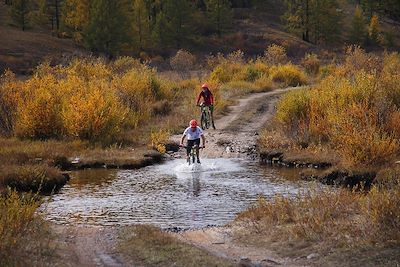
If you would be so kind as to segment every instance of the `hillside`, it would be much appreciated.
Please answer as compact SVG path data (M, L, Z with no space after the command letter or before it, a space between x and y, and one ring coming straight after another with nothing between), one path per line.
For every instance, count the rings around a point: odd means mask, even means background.
M236 50L242 50L248 57L262 54L267 46L275 43L286 47L288 56L296 61L304 56L306 52L332 51L340 54L344 51L344 47L349 44L352 20L355 8L355 4L345 1L341 2L340 11L342 15L341 32L334 42L328 42L315 45L304 41L298 36L287 32L282 20L285 10L282 0L259 1L250 8L233 8L233 19L230 29L220 37L212 34L198 36L181 47L197 55L200 59L211 53L229 53ZM57 62L67 59L72 55L88 53L83 47L78 45L71 39L63 39L52 36L50 28L43 28L35 25L24 32L13 25L9 15L9 7L2 1L0 5L0 32L2 37L0 41L0 73L8 68L20 74L31 73L32 69L41 61L48 59ZM390 49L395 50L399 48L400 40L400 24L384 17L380 22L380 29L390 34L393 43ZM144 55L146 59L161 55L164 59L174 54L178 48L168 46L158 50L147 49ZM132 45L124 45L124 52L119 53L137 57L139 52L133 52Z
M262 3L260 8L234 8L234 19L230 32L225 34L220 39L216 36L210 36L206 37L198 44L188 47L187 49L198 55L205 55L219 52L228 53L239 49L243 51L248 55L253 55L262 54L266 47L273 43L281 44L288 48L288 55L304 54L304 50L308 49L313 46L305 42L299 38L286 32L280 18L284 11L280 1L272 1L276 4L267 6ZM9 7L0 1L0 31L2 36L8 37L0 39L0 73L8 68L14 71L22 74L29 73L34 66L39 62L46 58L59 60L62 56L85 53L85 51L82 47L78 46L70 39L62 39L52 36L49 29L41 29L36 26L24 32L12 25L8 12ZM168 54L173 54L176 50L172 49Z
M65 39L61 39L51 36L51 34L42 30L34 28L23 31L15 27L10 25L10 19L8 13L8 8L3 1L0 4L0 74L6 69L9 69L20 74L25 74L30 73L32 68L36 66L41 61L45 59L59 59L73 54L77 54L85 52L82 48L77 46L72 40Z

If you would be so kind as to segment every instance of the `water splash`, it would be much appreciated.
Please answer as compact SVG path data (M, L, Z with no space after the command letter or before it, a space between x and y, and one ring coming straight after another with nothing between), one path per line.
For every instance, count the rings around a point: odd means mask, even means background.
M244 167L240 163L240 162L236 160L219 158L220 159L209 159L205 158L201 160L201 164L193 164L189 165L184 159L173 160L162 165L155 167L155 170L161 172L159 173L170 175L174 175L178 176L187 173L194 173L198 172L205 173L215 173L226 172L230 173L234 172L243 171Z

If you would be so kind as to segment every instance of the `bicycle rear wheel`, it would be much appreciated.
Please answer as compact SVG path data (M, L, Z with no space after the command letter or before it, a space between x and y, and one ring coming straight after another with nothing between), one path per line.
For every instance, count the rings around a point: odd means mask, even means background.
M207 123L206 125L207 121L205 112L202 112L201 117L201 127L202 129L206 129L207 125Z
M210 129L210 113L209 108L206 112L206 122L205 122L207 130L209 127Z

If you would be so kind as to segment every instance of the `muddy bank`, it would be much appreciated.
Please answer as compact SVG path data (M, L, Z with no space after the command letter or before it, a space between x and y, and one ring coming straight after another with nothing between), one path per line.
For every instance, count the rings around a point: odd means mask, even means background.
M293 156L289 157L288 155L281 151L277 151L271 150L273 151L259 151L259 157L261 164L269 164L274 166L278 166L292 168L306 168L325 169L331 167L333 164L330 162L316 158L315 159L299 158Z
M96 151L87 150L82 152L82 156L73 157L57 156L53 158L40 158L28 159L26 164L16 164L0 166L0 191L5 191L7 188L21 192L37 192L46 195L58 192L70 179L70 171L89 169L137 169L152 165L159 163L163 160L164 156L156 151L142 148L128 150Z
M70 177L67 172L63 172L56 168L43 165L27 165L23 166L9 166L6 168L2 167L0 170L0 192L8 189L15 190L19 192L29 192L38 193L46 195L54 193L58 191L69 181Z
M300 173L301 179L309 181L313 180L317 180L324 184L340 187L353 188L358 188L369 189L372 185L378 173L371 171L353 171L333 169L329 169L321 173L305 172Z
M259 152L259 157L260 163L283 168L299 168L299 178L308 181L314 181L316 180L324 184L329 185L348 188L361 187L369 189L373 183L377 174L376 172L372 171L348 170L337 167L337 162L330 162L323 158L317 158L297 157L281 151L266 151L264 150Z
M68 171L88 169L96 169L100 168L111 169L136 169L152 165L161 162L164 158L162 154L154 150L146 150L138 149L139 151L132 150L131 152L123 151L119 151L118 153L108 154L107 152L93 156L86 156L69 158L65 157L59 157L54 160L54 165L58 167L64 171Z

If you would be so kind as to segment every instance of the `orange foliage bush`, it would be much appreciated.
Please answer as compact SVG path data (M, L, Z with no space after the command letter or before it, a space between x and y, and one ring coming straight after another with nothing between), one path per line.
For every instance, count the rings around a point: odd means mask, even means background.
M293 135L305 142L312 143L326 142L345 157L352 164L384 164L400 152L400 144L398 140L399 132L398 127L400 107L400 91L398 85L400 81L400 57L397 53L387 54L381 62L371 64L377 59L372 55L367 54L356 47L347 57L344 65L338 67L318 85L312 89L289 93L279 102L277 117L288 134Z
M97 142L108 142L116 138L123 128L132 128L137 127L139 123L153 117L153 104L160 100L170 100L175 97L173 90L176 86L157 77L155 71L131 58L122 58L108 64L100 59L75 59L67 66L51 66L47 63L39 65L33 77L23 82L15 79L11 73L5 73L0 79L0 127L4 134L15 135L22 138L42 139L53 138L77 138Z

